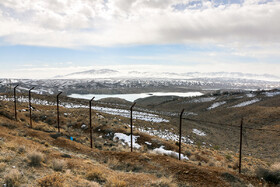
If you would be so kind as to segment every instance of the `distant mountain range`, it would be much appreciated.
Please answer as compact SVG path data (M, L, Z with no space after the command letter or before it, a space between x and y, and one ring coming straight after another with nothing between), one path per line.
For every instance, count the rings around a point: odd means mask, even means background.
M12 87L18 84L21 86L17 89L24 92L32 87L37 87L33 92L52 94L61 91L65 94L77 93L82 94L92 93L97 94L112 94L133 93L156 92L179 92L196 91L223 90L246 90L269 89L273 89L280 88L280 77L268 74L251 74L236 72L212 72L208 73L194 72L178 73L168 72L164 72L130 71L125 72L123 71L108 69L99 69L72 73L62 76L58 76L52 79L42 79L38 80L30 79L0 79L0 91L12 90Z
M184 73L164 72L157 72L149 71L151 72L143 71L120 71L109 69L101 69L97 70L91 70L73 73L62 76L57 76L54 78L67 79L102 79L111 78L134 79L136 78L141 79L195 79L219 78L234 79L247 79L267 81L280 81L280 77L275 75L267 74L255 74L236 72L188 72Z

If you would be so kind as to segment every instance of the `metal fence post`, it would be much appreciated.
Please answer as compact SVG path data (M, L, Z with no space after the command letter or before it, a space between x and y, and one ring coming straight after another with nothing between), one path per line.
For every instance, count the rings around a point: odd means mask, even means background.
M16 85L14 88L14 103L15 117L16 122L17 120L17 103L16 92L16 88L20 85Z
M59 112L59 97L62 93L61 91L57 96L57 119L58 131L60 134L60 125Z
M32 111L31 98L31 92L34 88L33 86L29 91L29 104L30 118L30 126L32 129Z
M242 162L241 164L242 160L242 137L243 123L243 118L241 119L240 130L240 145L239 160L239 173L241 173L241 166Z
M179 160L181 160L181 144L182 130L182 118L184 111L184 110L183 108L180 114L180 119L179 134Z
M134 102L132 106L130 108L130 116L131 130L131 152L133 152L133 115L132 117L133 107L134 107L136 103Z
M90 147L93 148L92 137L92 111L91 113L92 102L95 97L93 97L89 102L89 116L90 120L89 121L90 125L89 123L90 129Z

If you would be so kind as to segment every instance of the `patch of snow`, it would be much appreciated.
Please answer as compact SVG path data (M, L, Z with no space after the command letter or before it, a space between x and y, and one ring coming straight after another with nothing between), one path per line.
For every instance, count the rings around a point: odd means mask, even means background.
M127 135L122 133L115 133L114 136L113 140L117 140L116 139L122 140L122 144L124 145L128 144L126 145L130 145L131 143L131 135ZM136 143L137 138L141 136L134 136L133 134L132 139L133 147L137 149L139 149L141 146L140 145Z
M148 142L144 142L148 145L152 145L152 143Z
M147 130L142 128L135 128L141 132L146 133L152 136L156 136L163 139L168 140L174 141L178 142L179 140L179 135L173 133L167 130L163 131L161 130L157 130L149 128ZM186 137L182 136L182 142L190 144L193 144L194 142L194 141Z
M203 97L205 98L200 98L191 100L190 102L193 103L197 103L208 102L212 101L216 99L216 97Z
M155 114L143 112L135 111L133 111L133 119L135 119L152 122L158 123L165 122L169 122L169 120L164 119L159 116ZM93 105L92 109L97 111L113 115L117 115L122 116L128 118L130 118L130 110L120 109L104 107L94 106ZM31 98L31 103L41 105L54 106L57 104L56 103L38 99ZM60 105L66 108L88 108L88 106L87 105L68 103L62 102ZM28 97L24 97L22 96L17 98L18 102L27 103L29 102ZM0 96L0 99L6 101L14 101L14 99L12 98L10 98L5 95L4 96ZM104 118L104 116L100 115L98 117L99 119Z
M253 94L250 93L245 95L250 98L257 96L254 94Z
M202 131L197 129L193 129L192 132L197 135L202 136L206 136L206 133Z
M169 150L165 150L164 147L164 146L159 147L161 148L157 148L152 151L156 152L158 154L166 155L171 156L177 158L179 158L179 153ZM183 155L182 153L181 155L181 159L184 160L189 160L189 159L188 157Z
M225 104L227 102L225 101L220 101L222 102L217 102L212 104L211 106L206 109L209 110L210 110L218 107Z
M240 99L244 97L245 96L238 96L234 98L239 99Z
M243 102L234 106L231 107L235 108L238 107L242 107L253 104L254 103L258 102L261 100L259 99L254 99L252 100Z
M265 92L264 94L268 97L272 97L278 95L280 95L280 91L276 92Z
M133 119L137 119L145 121L160 123L161 122L169 122L169 120L164 119L155 114L147 113L145 112L133 111ZM98 111L101 112L113 115L117 115L125 117L130 118L130 110L120 109L112 108L102 107L94 106L93 109Z

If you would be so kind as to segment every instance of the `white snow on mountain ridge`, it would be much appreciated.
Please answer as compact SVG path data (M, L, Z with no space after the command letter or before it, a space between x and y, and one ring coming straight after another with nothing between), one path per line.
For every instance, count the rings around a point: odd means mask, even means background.
M85 79L108 78L119 78L123 79L140 78L162 78L175 79L179 79L214 78L220 78L241 79L248 79L268 81L280 81L280 77L274 75L266 74L254 74L235 72L199 72L194 72L178 73L172 72L142 71L124 71L108 69L100 69L98 70L92 70L73 73L62 76L57 76L54 78L69 79Z

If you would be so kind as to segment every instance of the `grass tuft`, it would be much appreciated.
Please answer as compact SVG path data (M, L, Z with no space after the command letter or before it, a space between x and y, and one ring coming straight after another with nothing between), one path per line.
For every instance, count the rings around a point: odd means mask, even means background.
M41 162L43 161L43 154L39 152L38 152L34 151L36 152L31 152L28 156L30 166L34 166L37 167L41 166Z
M54 174L46 176L38 180L37 179L38 186L43 187L63 187L64 185L65 178L59 174L58 173L54 173Z
M20 186L20 184L22 177L21 173L16 169L11 169L9 173L5 175L4 180L4 181L6 185L6 187L15 187Z
M56 171L63 171L63 169L65 166L65 161L63 160L62 160L57 159L53 160L52 164L52 168Z
M106 182L106 178L103 172L100 168L95 168L91 169L87 174L86 177L88 180L97 182L101 184Z

